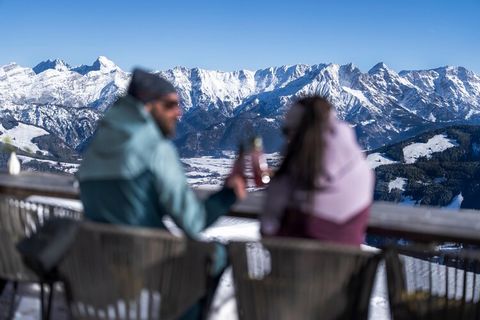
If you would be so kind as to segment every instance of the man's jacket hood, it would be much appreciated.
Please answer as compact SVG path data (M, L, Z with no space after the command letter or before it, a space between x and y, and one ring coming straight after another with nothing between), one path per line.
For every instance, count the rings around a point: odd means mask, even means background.
M170 143L163 135L150 114L144 109L144 105L141 102L130 96L120 98L114 105L112 105L105 114L104 118L100 121L94 137L84 156L84 160L80 169L77 175L80 180L98 179L129 178L136 176L147 169L146 166L149 162L149 157L153 149L160 143Z

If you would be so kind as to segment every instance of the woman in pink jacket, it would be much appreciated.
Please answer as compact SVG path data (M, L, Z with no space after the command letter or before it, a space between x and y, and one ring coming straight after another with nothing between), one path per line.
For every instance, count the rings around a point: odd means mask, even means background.
M374 177L356 140L355 134L348 124L337 119L331 104L324 98L316 96L299 99L291 108L286 116L284 130L287 140L285 157L268 190L264 213L261 218L261 231L264 236L283 236L308 238L353 245L360 245L363 241L370 209L373 199Z

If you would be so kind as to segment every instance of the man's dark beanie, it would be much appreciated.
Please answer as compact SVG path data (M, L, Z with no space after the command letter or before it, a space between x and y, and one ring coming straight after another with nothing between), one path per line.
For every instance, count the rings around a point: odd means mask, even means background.
M160 98L165 95L171 93L175 93L176 91L175 87L168 81L158 76L137 68L133 72L130 84L128 88L128 94L143 102L143 103L147 103Z

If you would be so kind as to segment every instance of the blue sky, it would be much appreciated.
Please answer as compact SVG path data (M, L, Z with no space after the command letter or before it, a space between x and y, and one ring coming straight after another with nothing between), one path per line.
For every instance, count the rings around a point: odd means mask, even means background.
M424 69L447 65L461 65L480 74L480 0L373 0L309 1L304 0L286 1L205 1L126 1L94 0L70 1L44 0L40 1L0 0L0 65L13 61L28 67L48 58L61 58L74 65L91 64L98 55L105 55L127 71L137 65L152 69L166 69L178 65L220 70L254 69L271 66L301 63L311 64L332 62L341 64L352 62L364 72L381 60L397 71L404 69Z

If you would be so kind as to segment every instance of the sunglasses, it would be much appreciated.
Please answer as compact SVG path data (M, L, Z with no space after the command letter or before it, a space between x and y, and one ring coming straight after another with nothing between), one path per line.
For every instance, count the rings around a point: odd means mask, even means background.
M180 104L178 100L161 100L164 107L169 110L175 108L180 107Z

